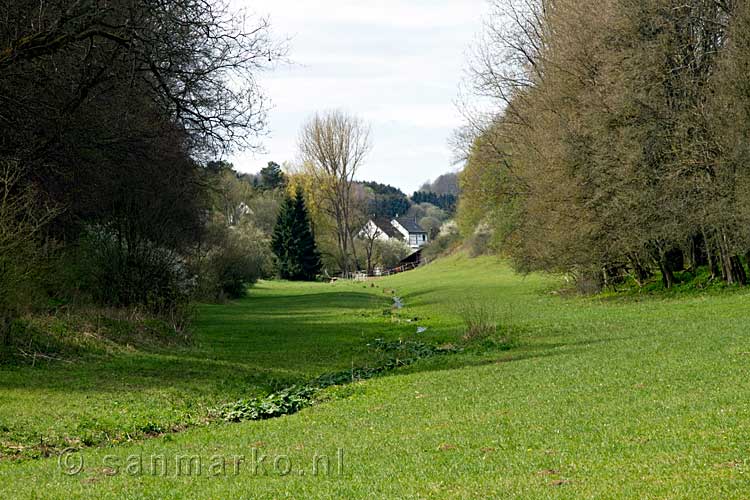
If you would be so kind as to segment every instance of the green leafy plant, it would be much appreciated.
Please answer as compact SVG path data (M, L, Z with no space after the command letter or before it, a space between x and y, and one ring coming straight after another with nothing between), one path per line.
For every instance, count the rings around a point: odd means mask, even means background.
M295 385L270 394L266 396L242 400L223 406L218 413L226 422L237 422L251 420L263 420L292 414L314 404L316 394L321 390L329 387L345 385L354 382L369 379L429 357L457 353L461 350L453 347L437 347L415 341L407 341L387 342L381 339L377 339L367 345L387 357L382 363L372 367L367 367L325 374L313 380L310 384L302 386Z
M262 420L295 413L312 404L312 399L316 391L315 387L307 386L293 386L264 397L241 400L223 407L220 413L223 419L230 422L238 422L248 420Z

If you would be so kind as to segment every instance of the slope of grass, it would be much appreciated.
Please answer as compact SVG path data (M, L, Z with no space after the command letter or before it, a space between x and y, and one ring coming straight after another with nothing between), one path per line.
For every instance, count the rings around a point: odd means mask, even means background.
M212 420L211 410L227 402L264 393L326 373L369 362L375 356L367 347L368 340L379 337L394 339L404 332L403 327L385 321L381 310L390 306L390 298L350 285L263 283L255 288L251 297L235 304L202 306L195 327L195 337L189 345L131 344L93 339L84 324L69 325L51 324L49 328L60 327L57 338L72 337L68 343L76 346L64 352L77 354L62 362L50 362L40 359L32 366L0 364L0 458L25 458L42 456L70 446L115 444L142 437L204 424Z
M518 347L508 352L485 351L425 361L398 374L336 389L333 400L285 418L232 425L217 425L114 448L93 448L60 463L64 466L84 461L81 473L69 477L60 470L58 458L16 463L0 461L0 494L4 497L97 498L746 498L750 434L750 396L747 292L682 298L604 299L562 298L552 293L559 284L547 278L516 276L493 257L471 260L459 255L410 273L379 281L379 286L397 291L407 305L394 321L378 317L384 304L382 289L366 289L359 285L266 285L254 295L262 301L256 310L251 299L235 306L207 308L201 321L202 348L228 363L238 363L240 347L251 341L259 350L249 358L288 374L310 374L333 365L345 366L368 334L410 335L415 324L429 328L422 336L431 342L455 342L462 329L454 304L474 300L494 302L520 335ZM252 330L241 331L233 315L260 315L280 314L256 340ZM342 294L361 294L363 303L353 309L339 307ZM192 472L176 466L179 457L195 457ZM286 350L267 345L269 340L288 344ZM322 338L311 340L303 335L308 328ZM329 345L322 342L328 334L336 340ZM163 475L159 456L168 463Z

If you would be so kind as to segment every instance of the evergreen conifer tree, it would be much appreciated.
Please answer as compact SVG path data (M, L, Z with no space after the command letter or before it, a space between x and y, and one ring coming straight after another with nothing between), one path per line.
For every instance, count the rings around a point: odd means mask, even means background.
M281 278L296 281L313 281L321 271L321 263L320 254L317 248L309 217L302 193L299 189L294 198L287 198L282 205L272 240L272 249L276 257L277 270Z
M272 237L271 245L275 258L276 269L280 278L287 279L292 270L289 267L290 259L288 254L288 250L292 244L292 237L291 232L294 200L287 196L282 203Z
M299 280L310 281L314 280L321 271L321 256L317 248L313 231L303 195L301 190L297 190L294 202L294 225L292 231L295 241L295 268L298 274L294 277Z

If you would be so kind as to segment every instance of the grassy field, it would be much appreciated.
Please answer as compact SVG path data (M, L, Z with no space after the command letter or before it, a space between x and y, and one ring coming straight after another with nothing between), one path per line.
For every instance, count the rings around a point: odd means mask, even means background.
M494 258L471 259L458 255L413 272L378 281L376 289L362 284L310 284L264 283L235 305L205 307L201 312L195 346L87 357L72 364L0 369L0 440L30 446L40 436L66 437L75 443L77 434L100 428L127 437L127 431L159 426L197 426L182 432L127 443L86 448L80 453L33 460L0 459L0 497L13 498L747 498L750 450L749 293L730 291L684 297L567 298L554 293L561 283L537 276L519 277ZM419 338L431 344L458 343L464 328L455 311L461 304L478 301L495 305L518 336L518 345L508 352L479 346L459 355L430 358L387 376L328 391L330 400L286 418L226 425L210 420L209 408L238 397L264 392L325 373L375 362L367 343L375 339ZM392 288L407 306L394 317L388 312ZM416 326L428 328L416 336Z
M64 345L62 357L73 352L72 361L50 363L41 359L33 366L0 365L0 458L36 457L72 446L116 444L148 435L205 424L212 420L211 410L225 403L305 381L321 374L367 364L375 357L366 344L373 338L395 339L407 331L405 327L384 321L382 312L391 302L390 297L343 284L337 286L280 284L271 282L258 285L253 291L252 298L236 304L202 306L195 327L196 337L190 345L156 343L131 345L133 339L125 335L120 341L95 338L74 349ZM55 320L51 326L61 330L54 339L72 335L72 329ZM75 330L87 329L77 324Z

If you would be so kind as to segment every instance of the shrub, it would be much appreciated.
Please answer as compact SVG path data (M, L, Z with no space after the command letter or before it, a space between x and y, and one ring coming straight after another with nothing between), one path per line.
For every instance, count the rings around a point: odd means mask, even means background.
M194 272L198 279L197 297L203 300L211 300L236 299L244 296L248 286L256 283L259 279L271 276L273 267L269 241L263 232L258 229L249 221L238 226L230 227L212 227L212 236L206 250L194 260Z
M604 285L603 275L601 271L595 270L590 270L576 273L573 276L575 282L576 290L583 295L595 295L602 292Z
M375 243L375 247L376 261L381 265L387 269L391 269L397 266L404 259L412 253L412 249L403 241L395 239L388 240L377 240Z
M211 257L210 266L212 275L215 279L214 285L214 297L220 299L225 297L232 299L240 298L245 295L247 286L255 283L263 274L262 269L263 265L258 255L249 250L244 249L240 243L241 239L234 235L230 235L225 246L215 250Z
M62 307L52 312L27 314L15 322L13 341L2 361L14 364L36 364L60 361L69 361L89 355L115 354L124 351L130 351L134 348L146 350L168 348L190 344L192 338L187 329L192 310L186 305L171 312L171 316L159 316L136 309L104 308L77 305L76 307Z
M176 251L156 246L150 242L128 243L104 227L90 227L79 243L75 260L77 281L76 285L88 293L97 305L120 307L143 306L151 312L160 313L174 309L189 301L195 285L195 281L190 274L183 259Z
M474 258L488 254L492 251L491 246L493 238L493 234L491 228L486 225L480 225L468 239L467 244L468 250L471 257Z
M24 179L29 171L14 161L0 159L0 345L9 345L12 341L11 337L14 322L23 311L34 306L39 296L40 280L43 264L46 264L47 250L42 243L40 236L43 229L60 211L48 204L33 186L28 185Z
M447 254L451 252L458 247L461 241L461 237L456 226L453 224L446 224L438 237L426 245L423 250L423 258L430 261Z
M276 224L281 204L280 195L272 191L266 191L252 198L248 203L248 207L252 214L252 220L256 227L264 233L269 235L272 234Z
M495 303L474 299L458 302L454 306L454 311L464 322L465 329L463 340L470 343L475 342L481 342L490 347L509 347L515 343L516 339L515 330L511 323L512 316L510 311Z

